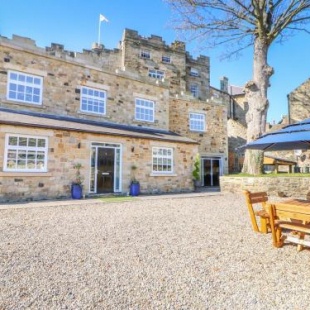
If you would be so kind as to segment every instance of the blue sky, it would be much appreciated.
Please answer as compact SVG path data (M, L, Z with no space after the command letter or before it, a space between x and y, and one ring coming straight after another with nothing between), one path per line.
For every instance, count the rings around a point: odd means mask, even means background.
M136 30L143 36L160 35L167 44L180 39L169 25L172 15L167 5L161 0L86 0L10 0L1 2L0 17L0 35L10 38L15 34L28 37L35 40L37 45L41 47L50 46L51 43L59 43L64 45L66 50L79 51L91 48L92 43L98 41L98 34L99 14L103 14L110 22L101 22L101 42L107 48L112 49L117 47L125 28ZM270 105L268 116L268 121L279 121L282 115L287 114L287 95L310 77L310 64L309 60L310 48L310 35L301 33L281 45L277 44L270 49L269 64L274 67L275 73L271 80L271 87L268 94ZM219 79L223 76L227 76L232 85L242 86L251 79L252 71L252 53L251 49L246 50L238 60L228 60L220 61L221 47L217 49L199 51L195 43L187 43L187 50L195 57L202 54L210 57L211 65L211 83L213 87L219 88Z

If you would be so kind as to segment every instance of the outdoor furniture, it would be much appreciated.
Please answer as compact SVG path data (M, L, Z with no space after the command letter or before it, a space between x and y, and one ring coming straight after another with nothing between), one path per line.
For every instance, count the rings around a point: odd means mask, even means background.
M267 211L267 207L266 202L268 201L268 197L266 192L261 192L251 193L251 192L247 190L243 191L243 192L245 196L248 209L253 229L255 232L268 233L268 228L270 228L269 217L269 215ZM261 206L261 209L256 211L254 205L258 204ZM261 218L260 219L260 230L258 227L257 221L257 217Z
M270 224L272 235L273 245L276 247L282 247L285 240L293 243L298 244L297 250L300 251L304 245L305 246L310 247L310 240L304 240L305 235L310 234L310 201L308 200L293 199L284 202L274 203L270 203L268 206L270 217Z

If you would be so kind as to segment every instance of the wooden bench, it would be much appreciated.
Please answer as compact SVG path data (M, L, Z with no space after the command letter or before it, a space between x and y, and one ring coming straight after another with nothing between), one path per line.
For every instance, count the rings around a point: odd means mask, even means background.
M298 200L291 200L291 201L269 204L268 208L270 216L270 225L272 233L273 245L276 247L282 247L285 240L294 243L298 245L297 250L300 251L304 245L305 246L310 247L310 240L304 240L305 235L310 235L310 201Z
M266 192L256 192L251 193L251 192L247 190L243 191L243 192L245 196L248 209L250 216L252 227L255 232L268 233L268 229L270 229L269 218L269 214L267 210L267 206L266 204L268 200L268 197ZM254 205L256 205L257 204L261 205L259 210L255 210ZM259 230L256 217L257 219L258 216L260 219L260 228Z

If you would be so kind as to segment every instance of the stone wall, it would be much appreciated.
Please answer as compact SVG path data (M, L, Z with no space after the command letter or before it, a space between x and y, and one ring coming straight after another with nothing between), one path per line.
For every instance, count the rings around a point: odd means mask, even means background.
M287 177L283 176L279 177L240 177L224 176L220 177L220 183L221 191L224 192L242 193L243 190L248 190L254 192L265 191L271 196L289 197L300 198L306 199L308 194L310 191L310 177L301 177L297 175Z
M175 99L170 99L170 126L171 130L177 133L190 138L198 142L199 144L199 152L201 156L213 154L220 154L227 158L227 150L228 146L227 135L227 110L226 105L220 105L208 102L203 102ZM189 127L189 113L201 113L205 114L206 122L206 131L204 132L191 131ZM227 166L225 166L224 170L227 174ZM182 128L179 124L183 124ZM227 165L227 161L226 159L225 165Z
M245 144L247 140L247 133L246 114L248 110L248 105L243 94L237 96L233 96L229 105L228 113L229 113L227 130L228 134L228 143L229 147L228 151L229 155L229 173L237 172L241 171L244 159L244 150L237 151L237 148Z
M34 112L42 118L63 116L78 123L83 120L95 121L104 126L127 125L134 132L138 127L175 132L187 137L175 142L159 142L159 138L151 135L146 139L133 138L125 133L121 136L104 134L100 135L90 134L82 130L80 132L51 129L37 129L36 126L23 128L24 123L15 127L6 127L7 120L3 118L0 133L1 149L4 149L4 137L6 133L45 135L49 136L48 173L8 173L0 166L1 198L6 199L11 196L15 199L39 199L55 197L68 197L73 170L72 166L75 161L82 162L86 175L86 189L89 190L89 171L90 145L91 141L113 141L122 145L123 150L122 167L122 191L127 192L130 178L129 173L132 164L138 162L137 176L141 184L141 193L189 191L193 189L191 174L194 156L199 152L205 156L220 157L224 164L223 171L227 174L227 107L230 95L210 87L210 59L204 55L194 59L186 51L184 42L176 41L168 46L160 37L152 35L149 39L142 37L135 31L126 29L118 49L108 50L101 45L80 53L65 50L63 45L54 43L44 49L36 46L35 41L14 35L12 40L0 36L0 108L26 113ZM30 104L7 99L8 74L10 70L43 77L43 104ZM151 152L153 146L172 147L174 151L174 174L155 176L149 172L152 167ZM106 114L96 114L80 110L80 93L83 86L106 91ZM154 122L139 121L135 119L135 98L154 101ZM206 132L189 132L189 116L189 112L206 113ZM164 71L164 78L159 79L149 76L149 69ZM199 83L199 95L195 98L190 91L190 83ZM150 51L150 58L142 57L140 52L145 49ZM0 155L0 164L3 165L3 151ZM170 58L169 62L163 60L163 56ZM77 149L79 143L82 147Z
M161 37L152 35L152 36L148 38L140 36L136 30L125 29L122 40L122 69L129 71L140 76L144 76L151 80L155 80L148 77L149 69L164 71L164 80L169 81L169 89L172 96L186 89L185 79L186 73L186 55L185 44L182 42L174 42L169 47ZM145 58L141 56L141 51L148 51L150 55L150 58ZM162 60L163 56L170 57L170 62L168 63ZM162 80L158 80L158 83L162 83Z
M290 123L295 123L310 117L310 79L309 79L303 83L288 95L289 113L289 119Z
M132 78L122 71L112 73L104 70L87 65L82 66L75 62L39 53L32 53L25 49L15 49L14 45L4 44L0 46L0 64L2 68L0 75L0 98L1 106L11 108L34 111L41 113L63 115L85 119L104 121L133 125L165 129L169 130L169 108L167 103L169 100L169 92L168 87L161 84L157 85L154 80L147 83ZM7 70L19 71L44 77L43 95L43 105L38 105L28 104L10 101L6 99L7 79ZM80 90L82 86L88 86L106 91L107 96L106 107L106 114L102 115L87 113L80 110ZM145 122L135 120L135 98L140 98L155 101L155 118L154 122ZM3 58L8 60L3 62Z
M81 172L84 177L84 194L89 195L91 142L121 144L122 158L121 176L122 182L121 193L127 194L132 175L131 166L136 165L135 177L140 182L141 192L149 194L175 192L186 192L194 190L191 174L193 166L193 159L197 151L197 145L164 141L158 141L146 139L104 135L84 132L84 133L74 131L45 129L16 126L2 125L0 132L0 149L5 150L5 133L24 134L46 137L48 138L48 172L37 173L17 172L3 172L4 152L0 152L0 202L26 200L36 200L54 198L70 198L71 183L75 178L75 171L72 166L76 163L81 163L83 167ZM174 151L174 173L169 175L160 174L156 175L152 174L152 147L172 147ZM134 152L131 150L134 145Z
M204 101L211 98L210 89L210 61L209 57L204 56L200 56L196 59L193 59L188 53L186 56L186 73L185 77L187 86L186 90L189 94L191 85L197 85L199 91L198 98ZM192 68L197 71L197 75L191 73Z
M123 36L121 49L122 51L122 69L147 77L149 69L164 71L164 80L169 80L169 90L171 96L183 94L190 94L190 85L196 82L199 86L199 100L205 100L210 98L209 87L210 89L210 61L209 57L201 55L195 59L186 51L184 42L176 41L169 45L160 37L153 35L147 38L139 35L137 31L125 29ZM150 54L150 58L141 57L141 51L148 51ZM163 56L171 58L169 63L163 61ZM197 75L191 75L191 69L197 70ZM163 81L157 81L160 83Z

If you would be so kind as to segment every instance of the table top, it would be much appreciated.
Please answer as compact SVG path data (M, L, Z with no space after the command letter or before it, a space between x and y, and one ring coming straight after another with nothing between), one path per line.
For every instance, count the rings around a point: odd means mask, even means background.
M280 202L281 204L294 205L301 206L305 206L310 207L310 200L296 199L288 199L290 200L285 200Z
M283 200L275 202L268 202L268 204L275 204L273 205L280 204L294 206L303 206L310 207L310 200L298 199L285 199L287 200Z

